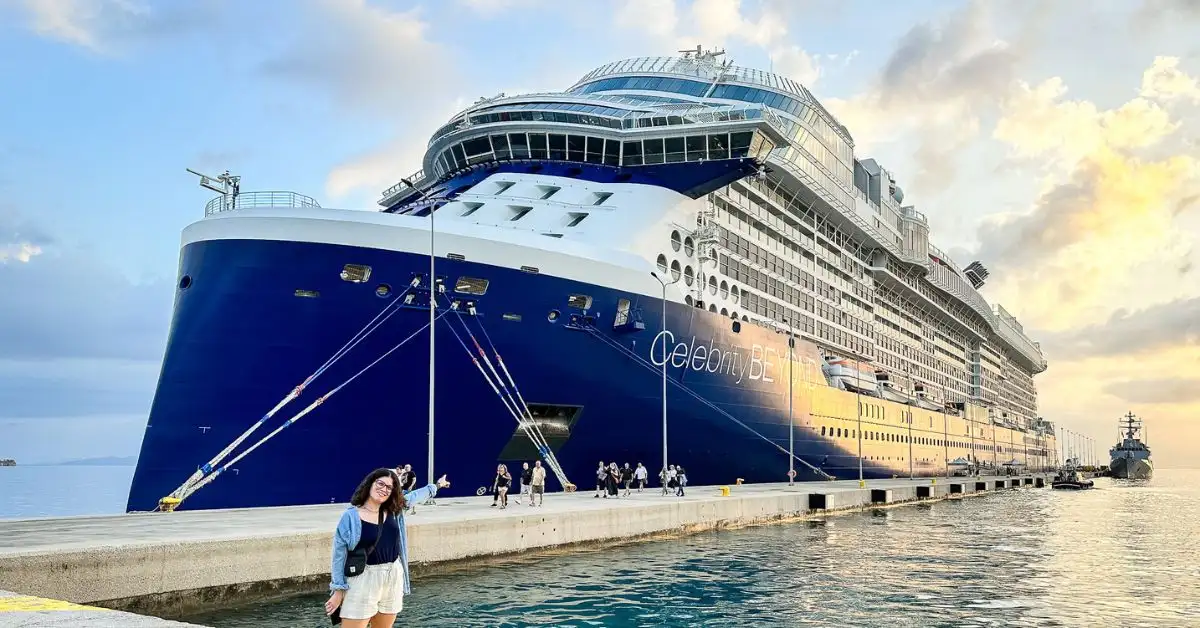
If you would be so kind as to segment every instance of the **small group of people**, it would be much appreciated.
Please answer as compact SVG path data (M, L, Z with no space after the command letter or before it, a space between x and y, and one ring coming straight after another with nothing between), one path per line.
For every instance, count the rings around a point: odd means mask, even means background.
M515 503L520 504L523 496L528 496L528 506L535 506L535 495L536 497L536 506L542 506L545 489L546 471L542 464L541 460L536 460L532 468L528 462L523 462L523 467L519 480L519 491ZM492 484L493 500L492 507L507 508L508 494L513 479L507 468L507 464L498 464L497 473Z
M630 496L632 486L636 483L638 492L643 492L648 476L647 470L641 462L637 462L637 468L631 468L628 462L619 468L615 462L606 464L601 460L596 471L596 491L595 498L617 497L621 487L625 488L622 496Z
M369 473L360 483L351 497L350 504L343 512L333 534L330 597L325 604L325 610L335 624L340 623L347 628L392 628L397 614L403 609L403 597L411 592L408 564L405 512L410 505L434 497L439 489L450 486L445 475L422 488L405 490L405 486L415 486L415 476L406 464L404 469L379 468ZM402 480L400 470L408 472Z
M686 472L682 465L669 465L665 471L660 473L660 481L662 481L664 486L663 493L666 494L668 489L675 489L675 496L685 496L684 488L687 484L687 477Z

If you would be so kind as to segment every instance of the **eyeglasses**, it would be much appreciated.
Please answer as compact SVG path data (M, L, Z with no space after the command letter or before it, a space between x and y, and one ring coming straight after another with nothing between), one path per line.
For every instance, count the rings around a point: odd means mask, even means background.
M375 482L374 485L375 487L383 490L390 493L393 489L392 484L381 479Z

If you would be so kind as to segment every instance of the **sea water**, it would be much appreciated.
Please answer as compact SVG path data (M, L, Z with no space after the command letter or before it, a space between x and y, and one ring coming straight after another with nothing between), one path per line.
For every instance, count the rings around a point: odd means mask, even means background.
M872 510L806 522L761 526L576 552L534 555L448 574L414 579L397 626L965 626L1200 626L1200 471L1159 470L1151 482L1097 479L1093 491L1019 489L961 499ZM330 626L322 608L326 595L313 595L188 618L218 628Z

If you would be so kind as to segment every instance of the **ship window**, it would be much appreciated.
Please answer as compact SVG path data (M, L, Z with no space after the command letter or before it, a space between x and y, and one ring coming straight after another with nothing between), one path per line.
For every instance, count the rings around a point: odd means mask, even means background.
M486 279L475 278L463 276L456 281L455 288L455 292L474 295L485 295L490 281Z
M511 150L512 157L516 159L525 159L529 158L529 148L527 138L525 134L508 134L508 140Z
M502 315L503 320L515 322L521 322L522 318L520 314L506 313Z
M469 216L483 206L483 203L473 202L463 202L464 210L460 215L461 217Z
M706 136L690 136L686 138L686 157L687 161L697 161L707 159L707 140Z
M732 323L732 331L735 333L740 333L741 329L741 324L739 321L735 320Z
M545 185L538 185L537 187L539 194L539 200L546 200L562 189L558 187Z
M515 185L515 182L505 181L496 181L497 188L494 192L495 195L501 195Z
M508 219L511 221L516 221L522 218L532 210L532 207L528 206L520 206L510 205L508 208Z
M583 162L585 155L585 137L578 135L569 135L567 138L567 147L568 155L567 159L571 161Z
M668 268L666 255L660 254L656 261L657 266L660 273L666 273Z
M671 262L671 274L673 280L678 280L681 275L681 268L679 263L676 259Z
M612 192L594 192L592 198L594 199L591 205L596 206L601 205L607 201L613 194Z
M709 307L709 311L714 313L718 312L715 304L710 304Z
M377 287L375 291L376 296L383 298L387 298L391 293L391 286L385 283L380 283Z
M665 156L665 161L668 163L681 162L685 160L685 140L681 137L674 137L672 138L664 138Z
M689 294L685 296L685 303L688 307L693 306L693 300L692 296ZM689 283L690 285L690 280Z
M469 160L478 156L490 154L492 150L488 137L476 138L462 142L463 149Z
M728 285L726 281L722 280L720 283L720 296L723 298L728 298L729 294L729 290Z
M340 274L342 280L354 283L364 283L369 279L371 272L371 267L369 266L354 264L346 264Z
M531 155L533 159L547 159L548 155L547 146L547 135L539 133L532 133L528 135ZM562 136L558 136L561 140Z
M573 294L568 297L568 306L585 310L590 309L592 302L592 297L587 295Z
M718 290L717 284L717 280L715 276L709 276L708 282L709 286L709 293L712 295L716 295Z
M590 137L586 137L586 155L585 160L589 163L594 163L598 164L603 163L603 155L604 141L602 138Z
M694 272L691 266L687 265L684 269L684 279L687 286L693 285L694 279Z
M694 253L694 243L691 237L689 236L685 238L683 243L685 255L691 257Z
M621 146L621 142L614 140L605 140L604 148L603 163L610 166L619 166L621 157L620 154Z
M179 289L184 290L190 287L192 280L190 275L184 275L179 282Z
M619 327L628 323L630 314L630 307L631 303L628 299L620 298L617 305L617 310L614 322L614 327Z
M589 215L585 212L568 212L566 218L566 227L572 227L576 226L581 222Z
M710 159L727 159L729 156L729 145L728 134L715 134L708 136L708 151Z
M297 289L294 293L295 297L316 298L320 296L318 291L312 290Z
M549 159L561 161L566 160L566 136L559 134L548 134L549 146Z
M677 252L681 249L681 238L680 234L677 230L672 232L670 236L672 249Z
M640 141L628 141L623 143L623 155L624 165L629 166L638 166L642 165L642 147Z
M494 149L495 155L497 159L508 159L510 155L508 143L506 135L491 135L491 141Z
M648 165L656 164L660 164L664 162L664 141L661 139L648 139L643 142L644 147L643 149L644 163Z
M740 133L732 133L730 137L730 154L732 158L743 158L748 156L753 133L749 132L742 132Z
M546 317L549 322L554 322L558 320L560 313L558 310L551 310Z

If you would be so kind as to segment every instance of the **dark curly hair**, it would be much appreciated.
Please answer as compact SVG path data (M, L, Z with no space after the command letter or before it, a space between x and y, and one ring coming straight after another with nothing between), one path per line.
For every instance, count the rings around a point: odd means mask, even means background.
M366 476L356 488L350 501L353 506L360 507L366 503L373 485L380 477L391 477L393 489L388 499L382 504L381 509L394 515L398 515L406 508L407 504L398 476L392 469L384 468L378 468Z

